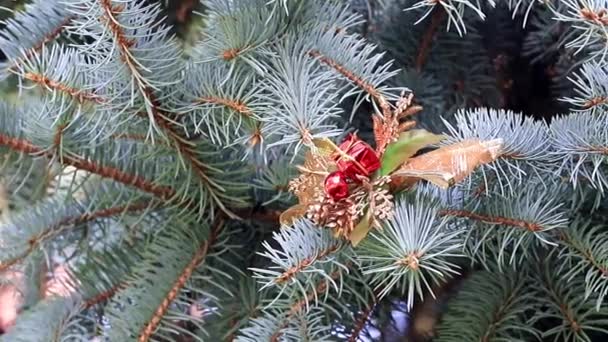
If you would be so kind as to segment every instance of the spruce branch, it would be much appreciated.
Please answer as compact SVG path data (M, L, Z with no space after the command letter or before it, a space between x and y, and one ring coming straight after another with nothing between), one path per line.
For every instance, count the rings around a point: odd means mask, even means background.
M295 296L307 297L309 292L312 292L318 301L315 290L320 287L319 283L327 283L333 285L334 289L339 292L341 285L335 282L332 276L336 270L346 271L352 251L346 246L344 242L333 237L331 232L327 230L321 230L308 220L301 220L295 222L293 227L283 227L280 232L272 234L274 239L278 245L276 249L268 242L264 242L263 246L265 250L261 255L267 258L272 264L265 268L254 268L254 277L259 279L263 289L277 287L279 292L269 306L282 297L291 298Z
M209 258L221 258L222 250L225 250L225 238L220 235L224 223L223 218L218 218L208 230L199 226L195 229L183 229L196 222L181 221L181 228L167 226L142 253L142 261L134 266L134 271L125 284L125 288L113 297L112 302L121 306L110 305L107 311L111 328L104 333L112 340L129 340L146 341L160 339L174 339L177 334L185 334L199 341L203 340L194 333L180 327L181 323L189 322L195 325L197 331L204 330L202 319L182 312L184 305L191 305L198 299L207 297L215 300L213 294L201 287L211 285L220 287L221 285L211 278L215 275L219 277L227 276L213 267L207 265L211 262Z
M546 143L549 138L549 127L543 122L536 121L531 118L508 111L481 108L473 110L461 110L456 115L454 125L444 119L445 124L451 136L443 142L447 145L470 139L478 139L482 141L497 139L502 139L503 143L501 154L496 162L484 165L480 169L484 179L494 178L511 193L517 185L525 180L524 176L531 174L537 174L541 171L553 171L554 164L550 155L550 145Z
M157 164L150 160L140 160L136 158L127 158L138 153L153 153L157 155L165 148L161 146L152 146L144 144L105 142L90 149L84 149L79 139L90 138L76 124L65 126L60 125L50 136L31 134L41 142L56 147L58 133L60 145L65 147L68 141L70 148L69 153L36 145L29 141L21 138L13 138L7 135L0 135L0 144L22 153L36 157L46 157L52 160L56 159L63 165L68 165L124 184L133 186L155 196L164 201L179 205L202 215L209 204L215 205L228 214L232 215L226 204L237 206L244 202L235 193L243 193L243 185L236 182L239 173L245 171L237 168L226 174L226 163L218 158L218 148L208 143L191 141L176 128L163 113L157 112L155 106L154 113L160 126L166 133L178 154L178 163L166 164ZM190 192L186 186L175 189L168 185L156 184L160 181L171 184L167 179L169 172L183 174L187 179L196 180L196 191ZM17 137L24 136L22 117L10 117L8 113L3 114L5 121L2 128ZM41 126L45 121L32 120L33 128ZM164 151L165 158L175 160L175 154L166 155L168 151ZM123 157L117 161L113 153L117 153ZM65 136L69 132L79 133L75 136ZM85 126L95 131L96 127ZM143 177L152 174L149 179ZM221 178L229 174L230 178ZM48 131L48 127L40 127ZM68 130L71 126L74 131ZM37 129L27 128L31 131Z
M273 338L277 339L285 333L284 329L289 325L291 319L295 316L307 313L307 311L311 310L311 303L319 297L319 295L327 294L330 287L327 281L322 280L317 283L315 288L298 300L290 304L289 309L286 314L286 318L284 319L282 324L277 331L273 334ZM343 277L344 273L349 271L348 270L354 265L350 262L345 265L346 270L342 269L338 269L331 273L329 277L333 283L334 282Z
M590 222L576 220L568 229L563 231L561 235L561 241L565 248L561 251L560 256L569 262L570 268L565 271L565 277L571 278L584 276L585 286L585 300L594 297L597 311L601 308L605 298L608 294L608 235L605 231L605 226L600 225L592 226Z
M481 271L475 273L463 282L463 287L451 302L438 328L436 340L440 342L461 341L491 341L495 340L528 341L538 335L536 329L528 324L525 313L529 310L536 309L534 302L535 295L524 275L511 271L500 273Z
M345 4L335 3L330 3L323 1L313 1L303 9L302 18L305 30L319 30L319 28L325 32L345 33L346 32L357 32L360 26L365 24L365 21L361 15L357 13L352 3Z
M334 281L341 279L347 272L349 283L343 284L344 290L339 298L333 298L327 295L330 288L327 279L320 279L312 290L302 297L298 296L277 301L276 307L264 311L263 316L252 319L248 327L241 330L241 334L237 337L237 341L252 341L266 340L271 341L298 340L296 335L292 335L292 324L303 319L314 319L321 308L331 311L338 319L343 319L342 314L353 309L348 306L352 303L358 304L362 302L367 302L367 298L362 298L368 293L365 281L361 280L355 266L351 261L345 264L346 270L338 268L328 276ZM325 333L316 338L326 337L330 335L327 327L321 329ZM326 299L324 303L316 302L320 295L325 295ZM354 284L349 284L351 280L355 280Z
M258 191L256 198L259 198L266 205L276 202L283 204L291 204L293 196L289 191L289 182L298 175L297 170L290 161L288 156L282 155L273 161L273 167L263 171L255 180L255 186ZM275 217L275 222L278 222L279 216Z
M94 335L89 333L87 326L94 323L80 316L81 304L77 299L56 297L40 302L22 314L14 327L11 328L7 334L0 336L0 341L5 342L40 342L89 341Z
M143 237L128 243L120 242L105 244L99 248L92 248L81 251L76 258L71 259L67 266L69 275L66 287L74 289L82 300L83 309L87 310L97 307L102 308L119 292L127 289L129 279L137 265L141 262L147 243ZM165 225L169 222L155 222L147 217L146 221L160 225Z
M519 228L532 232L538 232L543 230L543 227L539 224L535 222L529 222L521 219L497 216L491 216L479 214L471 211L447 209L439 212L440 216L445 216L459 218L463 218L475 221L486 223L491 225L508 226Z
M442 9L447 15L448 19L448 31L453 24L459 35L467 34L467 26L465 22L464 14L467 9L473 10L477 16L482 19L485 19L485 15L482 10L482 2L479 0L447 0L443 1L431 0L419 0L405 10L415 10L427 8L425 12L416 23L417 24L424 20L427 17L438 7ZM490 4L494 4L494 1L490 1Z
M563 98L562 100L575 106L575 110L582 111L593 110L591 111L605 109L608 104L608 68L596 62L589 62L582 65L579 72L573 74L573 76L568 79L574 84L575 88L576 96Z
M87 64L87 58L74 49L63 48L57 44L49 49L43 48L40 52L35 53L29 58L24 58L21 64L14 71L20 78L21 91L31 88L37 88L42 90L43 94L39 102L34 101L28 108L23 118L24 128L29 136L35 139L34 143L57 151L58 156L63 155L63 150L73 150L82 146L85 140L87 144L92 140L104 141L118 126L118 119L102 108L111 100L99 94L98 90L92 88L90 81L96 77L95 72L83 73L79 68ZM50 132L49 127L54 128L54 133Z
M160 18L160 4L119 0L78 0L69 3L69 10L77 16L68 30L77 35L89 35L95 38L93 42L77 46L82 52L91 56L91 70L96 71L105 76L99 78L96 86L108 92L107 96L113 99L109 109L117 109L122 112L135 106L141 108L146 112L152 128L156 128L156 124L153 109L156 101L159 93L165 97L172 92L161 92L180 81L182 68L181 53L174 37L169 34L169 27L165 26Z
M179 276L175 281L170 290L154 312L154 314L141 331L137 341L144 342L149 340L158 327L173 301L178 297L179 293L184 287L186 283L196 269L205 259L211 246L215 243L216 238L224 223L220 220L216 226L211 228L210 236L208 238L195 252L191 260L181 272Z
M97 210L92 212L87 212L85 207L72 201L61 198L53 198L41 203L30 211L17 216L12 219L11 223L0 226L3 237L0 241L2 245L12 245L12 248L18 249L19 244L26 240L27 248L10 258L0 258L0 272L4 271L27 258L31 254L40 248L42 244L63 234L72 227L92 221L150 209L154 205L149 201L116 206ZM58 211L57 207L63 209ZM48 215L54 213L53 217Z
M272 311L267 311L261 316L252 319L249 326L240 330L240 335L236 337L235 342L252 342L265 341L278 342L280 337L274 334L285 327L284 319L285 314L280 312Z
M390 101L397 101L400 91L388 88L385 83L397 74L397 70L391 70L392 62L383 63L383 53L376 53L376 46L368 43L363 39L345 32L334 32L330 31L321 33L315 38L316 42L309 54L334 71L354 86L355 88L346 92L345 96L358 95L362 98L370 98L377 107L382 115L389 115L391 111Z
M262 119L262 135L271 138L272 142L268 144L268 148L286 146L296 156L303 146L311 146L314 139L335 137L341 133L334 122L342 111L338 104L338 94L336 90L335 79L330 72L323 71L313 58L306 54L308 43L302 36L291 40L287 40L279 47L275 58L270 59L266 67L270 72L262 82L262 101L268 104L268 111Z
M188 167L201 184L210 198L213 204L217 205L222 212L232 218L237 218L237 216L225 206L223 199L226 199L229 194L225 194L225 189L217 182L212 179L209 175L209 168L207 164L203 163L198 156L197 145L191 142L179 131L175 127L165 116L157 111L156 105L153 105L153 116L158 124L171 140L182 158L187 162ZM198 205L199 212L202 216L206 207L206 201L200 201ZM190 200L190 205L198 206ZM213 211L210 213L213 215Z
M326 320L322 310L318 309L306 314L299 313L285 317L285 314L272 311L265 312L264 316L259 317L254 319L251 326L242 330L242 334L237 337L236 342L248 342L267 341L271 342L288 341L312 341L327 342L332 341L331 336L331 326L325 324Z
M112 179L123 184L135 187L145 192L152 194L161 199L169 201L174 195L176 191L169 187L158 185L137 175L131 174L112 167L101 165L93 161L72 156L63 156L60 159L62 164L72 166L80 170L87 171L98 175L102 177ZM0 145L8 147L17 152L23 153L34 156L45 156L51 158L54 156L40 147L34 145L25 139L21 139L0 134Z
M555 253L551 253L547 258L540 263L539 269L534 278L536 282L542 285L537 287L538 295L536 301L546 309L536 311L532 322L551 324L551 328L542 333L542 337L554 337L562 341L578 341L591 342L595 333L608 334L605 324L608 320L608 311L605 307L596 307L593 302L580 296L580 292L585 292L585 280L581 275L573 276L567 276L568 270L558 263Z
M566 41L575 29L564 23L555 20L553 11L563 11L567 8L561 1L550 5L557 5L551 9L549 3L545 1L543 8L537 11L532 11L533 14L526 23L527 28L531 30L530 34L525 38L523 48L523 54L532 58L532 63L537 64L543 62L557 54L561 54Z
M352 298L356 298L361 301L361 298L357 298L358 291L364 293L368 293L368 288L364 286L365 282L361 281L361 277L356 270L356 263L349 261L344 264L344 268L339 268L328 275L329 281L322 279L317 282L305 296L292 298L292 300L283 301L278 303L280 307L287 309L288 317L290 317L301 312L306 312L312 308L322 306L329 310L334 304L340 304L342 297L348 295ZM334 299L328 294L331 289L331 284L340 280L342 281L340 296ZM355 286L350 286L348 281L354 281ZM318 301L320 296L323 296L325 302Z
M447 209L444 214L453 216L458 224L462 225L466 228L465 245L465 251L475 260L480 262L486 267L498 267L502 270L504 266L517 267L522 267L530 256L534 254L537 246L556 246L554 230L558 230L566 227L568 222L567 212L562 199L554 194L563 193L566 186L562 184L536 184L531 182L524 185L519 185L510 195L502 195L494 190L489 190L489 197L472 198L461 208L454 211ZM494 186L500 189L500 184Z
M150 149L142 149L143 146L135 146L115 144L101 148L80 150L76 151L82 156L62 154L58 159L60 163L114 180L125 185L129 185L151 194L166 202L173 203L189 210L194 210L200 213L205 212L197 208L204 207L208 204L207 187L199 188L196 193L189 192L187 187L182 187L177 190L165 185L159 185L155 181L168 177L168 172L174 173L179 170L182 164L155 165L151 169L144 164L153 162L153 159L141 164L138 160L128 158L118 162L111 158L116 155L109 152L113 150L125 157L137 152L147 153ZM229 173L232 178L228 181L221 180L219 168L226 164L218 160L213 151L208 150L207 145L198 145L191 146L191 142L179 141L185 152L194 158L194 152L197 156L206 157L209 161L215 160L213 165L204 164L207 170L213 173L214 177L211 181L218 187L239 191L239 186L234 184L236 173ZM54 154L21 138L15 138L5 135L0 135L0 145L9 147L13 150L36 157L45 156L52 159ZM24 133L19 129L18 118L5 116L6 123L1 127L18 137ZM234 203L239 203L232 191L229 195L220 195ZM154 182L139 175L147 175L155 171L159 172L153 176ZM226 176L226 168L221 172ZM197 165L202 162L194 161ZM198 150L204 147L203 151ZM117 166L108 166L113 164ZM165 167L169 166L170 170Z
M266 139L261 133L259 127L261 117L267 109L267 105L260 97L261 88L255 73L241 66L234 67L232 71L225 63L216 62L191 65L184 81L184 100L177 104L185 114L182 122L185 127L194 127L194 133L202 133L213 142L223 145L233 145L240 144L246 146L262 145ZM226 74L231 74L232 82L226 82Z
M577 34L571 35L571 39L565 46L576 50L576 53L581 53L585 48L589 53L587 59L591 60L595 60L601 63L605 63L608 52L608 43L606 39L608 36L607 26L608 26L607 4L605 0L566 0L562 2L566 10L559 11L552 8L556 20L570 24L571 27L577 31Z
M373 98L377 102L383 113L390 113L390 103L386 99L374 86L370 84L366 81L354 74L341 65L327 57L322 55L319 51L313 50L308 53L314 58L318 58L320 62L334 69L343 76L357 86L363 90Z
M363 132L371 122L382 167L385 161L383 153L398 131L413 127L414 121L403 122L425 105L430 114L452 113L457 108L492 105L496 91L494 69L504 69L501 59L493 66L487 57L503 47L503 26L476 21L499 1L465 0L385 1L369 10L375 28L361 37L361 20L347 0L204 0L200 22L182 47L163 22L164 1L132 0L33 0L34 6L8 20L0 41L8 70L19 83L19 108L0 102L0 138L2 182L8 196L22 196L16 209L1 201L2 218L10 207L12 220L0 227L0 271L26 269L27 310L7 340L87 340L98 338L120 341L231 340L247 341L356 340L384 317L380 299L407 293L407 305L445 293L440 285L459 274L462 260L485 269L463 276L462 287L447 307L437 341L528 341L536 338L581 339L606 332L605 297L608 293L605 225L601 225L604 189L608 186L605 77L607 0L565 0L539 14L539 28L545 28L553 9L561 29L545 43L537 31L529 36L534 63L558 60L561 66L571 53L558 47L564 41L592 58L572 79L578 92L565 98L579 112L547 122L502 110L462 109L454 119L444 118L450 135L443 143L489 148L483 141L493 141L491 161L459 178L454 187L444 190L417 182L398 200L394 217L384 221L356 248L305 219L272 233L282 209L294 200L284 193L305 148L318 146L343 134L346 108L364 119ZM64 289L71 298L41 299L43 260L69 270ZM536 0L509 0L492 20L535 10ZM446 168L479 159L471 153L457 160L444 157ZM535 274L537 261L548 254L551 264ZM234 245L249 245L272 234L257 250ZM393 55L383 55L372 42L378 39ZM409 26L419 14L429 19L423 25ZM67 32L70 46L52 43ZM351 178L345 182L349 192L361 187ZM572 219L583 213L590 218L589 225ZM404 84L418 90L415 104L411 91L397 87ZM458 32L439 32L445 21ZM422 172L430 180L439 167ZM374 111L373 121L365 117L365 108ZM403 73L392 67L392 58L404 69ZM405 2L414 10L402 15ZM319 176L317 191L326 191ZM381 190L383 197L395 188Z
M372 315L376 305L379 299L374 295L372 295L370 303L365 307L356 315L355 324L348 338L348 342L355 342L359 341L360 335L365 329Z
M76 50L55 45L50 48L43 48L29 56L24 57L21 63L16 67L14 72L24 80L29 80L35 85L55 96L62 94L72 98L76 103L81 104L85 102L91 102L94 104L100 104L110 101L99 94L96 94L87 81L89 81L83 73L78 71L77 68L85 64L87 59Z
M323 310L315 310L306 314L299 314L292 318L283 332L282 339L295 341L300 340L309 341L328 342L332 341L331 336L331 325L326 324L326 319Z
M608 177L606 173L606 155L608 155L608 116L600 112L587 113L586 111L556 118L551 124L551 140L553 147L551 155L559 166L558 170L563 171L575 187L583 180L587 181L602 193L608 185Z
M396 288L403 294L407 293L407 302L409 307L413 307L415 294L423 296L424 286L432 295L431 286L459 273L459 267L449 260L463 256L458 252L462 247L461 230L448 230L448 221L439 217L439 204L423 196L417 195L412 199L405 198L399 199L396 204L394 218L386 223L383 229L372 232L368 238L363 241L358 252L357 257L361 263L363 275L371 275L370 283L374 285L379 298L384 297Z
M67 9L65 5L58 1L36 0L26 4L24 10L16 13L14 17L6 21L5 26L0 35L0 48L8 60L0 74L1 79L5 77L22 63L23 58L29 58L34 54L41 51L44 46L54 41L63 33L74 17Z
M240 0L229 3L218 1L212 1L208 4L210 9L209 14L209 29L206 33L205 38L197 47L194 59L199 62L223 61L232 68L239 62L243 62L260 75L266 75L266 69L262 60L270 54L266 47L277 40L287 29L290 18L289 11L276 11L276 3L272 4L265 0ZM294 2L289 1L288 7L295 9ZM296 6L300 5L295 2ZM230 76L229 72L226 76Z

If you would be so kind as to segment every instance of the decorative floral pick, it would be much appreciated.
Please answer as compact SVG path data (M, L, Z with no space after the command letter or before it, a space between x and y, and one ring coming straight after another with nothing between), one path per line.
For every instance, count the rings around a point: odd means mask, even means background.
M412 106L412 95L402 96L392 111L384 110L383 115L374 115L375 149L352 133L338 146L328 139L314 139L303 164L299 167L300 175L290 182L290 190L296 195L299 203L283 212L280 218L282 224L288 225L304 215L321 227L333 229L336 236L348 239L354 246L363 240L372 228L381 229L382 222L393 216L393 193L412 187L421 179L443 187L451 186L463 180L479 166L493 161L500 156L502 145L500 140L483 141L477 140L468 140L436 149L427 153L415 155L430 145L435 145L446 138L442 135L437 135L421 129L412 129L415 125L413 121L403 121L422 109L418 106Z

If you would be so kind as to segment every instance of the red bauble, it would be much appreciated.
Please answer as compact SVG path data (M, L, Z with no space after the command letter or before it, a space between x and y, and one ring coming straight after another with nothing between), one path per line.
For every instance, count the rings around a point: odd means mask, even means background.
M349 195L349 191L346 176L340 171L336 171L331 173L326 177L324 187L325 193L333 199L338 200L345 198Z
M354 135L349 135L339 147L344 152L352 158L347 158L343 156L338 156L336 161L339 170L343 172L346 177L355 181L359 181L357 176L362 176L369 177L372 173L380 168L380 159L374 150L366 143L358 138Z

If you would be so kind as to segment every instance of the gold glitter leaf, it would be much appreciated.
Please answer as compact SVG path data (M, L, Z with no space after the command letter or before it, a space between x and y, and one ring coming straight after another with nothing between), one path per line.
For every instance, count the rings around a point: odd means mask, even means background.
M372 213L369 209L366 214L362 218L356 226L350 235L349 240L351 241L352 245L356 247L367 235L371 229L373 221L374 221Z
M298 204L293 206L282 212L279 218L279 221L282 226L291 226L297 220L305 216L308 210L308 204Z
M482 141L475 139L471 139L438 149L414 158L409 159L402 167L393 174L393 185L398 187L411 185L419 179L424 179L438 186L445 188L461 181L471 174L477 167L495 161L500 155L502 147L502 140L498 139L487 141Z

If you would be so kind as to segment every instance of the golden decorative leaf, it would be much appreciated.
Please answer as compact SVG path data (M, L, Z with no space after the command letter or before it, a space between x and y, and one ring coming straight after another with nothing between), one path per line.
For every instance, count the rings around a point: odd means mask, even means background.
M356 247L367 235L371 229L374 219L371 211L368 210L356 226L350 235L349 240L351 241L352 245Z
M308 210L308 204L298 204L293 206L282 212L279 218L279 221L282 226L290 226L297 220L305 216Z
M424 179L437 185L444 188L448 187L461 181L471 174L475 169L481 165L495 161L500 155L502 147L502 140L498 139L487 141L483 141L475 139L470 139L452 145L441 148L411 159L406 162L402 167L393 174L393 186L401 187L414 184L418 179Z
M315 138L317 139L313 139L313 144L316 149L315 154L327 157L331 156L335 152L339 151L339 147L329 139L327 138Z
M305 158L304 165L298 167L301 173L299 176L290 182L290 190L297 196L299 204L305 204L309 203L321 192L323 192L323 188L325 177L331 172L335 170L335 163L327 156L312 153L311 151L308 151Z

